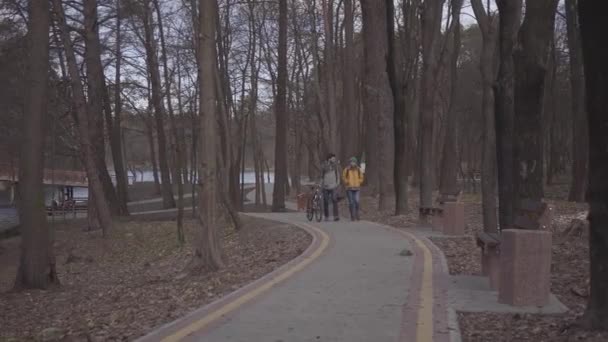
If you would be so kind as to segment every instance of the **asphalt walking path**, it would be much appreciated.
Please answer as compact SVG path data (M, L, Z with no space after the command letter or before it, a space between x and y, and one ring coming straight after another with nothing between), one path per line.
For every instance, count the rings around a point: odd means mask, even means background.
M354 342L415 341L458 341L448 327L444 293L440 289L441 281L436 281L444 270L440 261L432 259L436 253L420 236L366 221L308 222L304 213L265 213L249 215L299 226L313 236L313 243L302 255L268 275L225 297L200 309L181 319L159 328L140 340L143 341L265 342L335 341Z

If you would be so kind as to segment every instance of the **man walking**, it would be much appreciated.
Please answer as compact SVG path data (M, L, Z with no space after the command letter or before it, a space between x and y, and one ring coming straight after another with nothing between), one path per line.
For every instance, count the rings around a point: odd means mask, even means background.
M323 191L324 212L325 220L329 221L329 203L332 202L334 221L339 221L338 197L337 190L340 183L340 173L339 166L334 153L329 153L326 160L322 165L322 175L321 184Z
M359 220L359 210L360 192L360 188L364 180L364 176L362 171L358 164L357 158L353 156L350 160L349 166L345 168L342 174L342 178L347 191L347 196L349 204L350 214L352 221Z

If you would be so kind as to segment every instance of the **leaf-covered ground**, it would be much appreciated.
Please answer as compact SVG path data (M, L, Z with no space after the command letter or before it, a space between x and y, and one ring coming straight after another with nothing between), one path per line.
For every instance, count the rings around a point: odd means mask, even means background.
M15 341L53 339L72 341L119 341L132 340L153 328L182 316L195 309L243 286L280 266L303 252L311 242L311 236L299 229L259 219L244 218L245 228L237 233L231 228L223 228L224 235L222 243L226 266L218 272L196 273L189 272L192 258L192 243L195 237L195 223L187 220L185 226L187 245L180 248L176 242L175 223L170 221L158 222L145 221L117 222L110 238L102 239L100 232L82 232L83 222L56 225L55 252L61 287L46 291L10 292L15 275L18 256L18 238L3 241L0 258L0 341ZM221 227L230 227L223 222Z
M608 341L608 334L584 331L575 324L584 311L586 304L588 273L589 265L587 236L566 235L565 232L573 219L585 220L587 208L585 204L577 204L564 201L567 195L567 184L560 184L547 189L547 197L554 208L553 242L551 291L571 310L566 314L549 316L478 313L459 313L459 320L464 342L559 341ZM447 258L451 274L480 275L480 251L475 244L474 237L475 232L482 230L481 201L479 194L465 194L462 199L465 203L466 237L431 239L443 251ZM400 228L407 227L414 227L418 226L418 191L414 189L409 192L409 214L395 217L392 211L379 211L377 198L362 196L362 219L366 219ZM348 211L345 201L341 205L342 215L347 217Z

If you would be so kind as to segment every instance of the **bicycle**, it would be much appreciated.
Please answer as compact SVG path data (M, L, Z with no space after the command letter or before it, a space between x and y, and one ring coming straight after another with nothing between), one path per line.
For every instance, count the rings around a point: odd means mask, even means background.
M308 221L311 221L316 218L317 222L321 222L323 216L322 207L323 199L321 190L320 186L316 185L312 187L313 193L309 198L307 202L306 212Z

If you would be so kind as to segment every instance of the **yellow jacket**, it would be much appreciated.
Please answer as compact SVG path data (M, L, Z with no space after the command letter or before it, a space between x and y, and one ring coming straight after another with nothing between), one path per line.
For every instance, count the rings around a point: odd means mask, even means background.
M346 188L360 188L364 180L364 175L359 167L349 167L344 168L342 175L342 179L344 184Z

